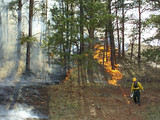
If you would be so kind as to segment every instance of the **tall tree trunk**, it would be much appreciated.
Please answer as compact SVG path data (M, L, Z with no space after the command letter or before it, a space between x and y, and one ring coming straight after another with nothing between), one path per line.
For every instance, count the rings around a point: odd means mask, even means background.
M103 65L104 67L105 58L106 48L105 41L103 47L104 47L103 54Z
M111 53L111 61L112 69L115 70L115 59L116 61L115 56L115 46L113 32L113 27L112 23L113 25L112 20L110 20L109 23L109 31L110 39ZM111 13L111 0L109 0L108 8L109 10L110 15Z
M6 24L7 22L6 29L6 42L8 42L8 23L9 25L8 20L8 6L6 9Z
M70 31L69 29L70 33L69 47L69 53L67 54L69 54L68 58L69 68L70 70L71 65L70 67L71 55L71 47L73 40L73 34L74 24L74 20L73 22L74 18L74 14L73 3L71 3L70 6L71 11L70 16L71 20L70 23L69 27L70 25ZM78 50L78 49L77 48L77 50Z
M78 61L78 81L77 81L80 86L80 79L81 81L80 72L81 64L79 58ZM81 53L79 52L79 48L78 44L76 44L77 46L77 54Z
M115 65L116 61L115 54L115 47L114 42L113 29L112 23L111 22L110 29L111 27L110 34L110 39L111 53L111 60L112 70L115 70Z
M3 43L3 37L2 24L2 19L1 6L0 9L0 59L3 59L4 57Z
M138 10L139 14L139 28L138 26L139 30L139 34L138 45L138 64L140 67L141 54L141 0L139 0L139 6Z
M89 54L88 58L89 56L88 63L88 71L89 81L92 83L94 83L93 74L93 57L92 53L89 53ZM91 41L95 40L94 39L94 29L91 25L89 29L88 30L90 42L89 40L89 51L92 51L93 45ZM91 19L94 17L91 15L90 18Z
M46 21L48 17L48 0L46 0Z
M45 13L46 11L45 15L46 13L46 21L45 19L46 23L46 38L49 34L49 26L47 22L48 22L48 0L46 0ZM48 53L49 53L48 57L48 61L49 67L51 63L50 50L50 44L48 44Z
M84 31L83 28L84 30L83 21L84 12L83 9L83 0L80 0L80 54L82 54L84 50Z
M71 57L70 59L71 55L70 57L71 53L72 43L74 42L75 34L74 36L75 25L74 18L75 20L74 15L74 8L73 3L72 1L70 7L71 11L70 16L71 17L70 28L70 38L69 51L69 63L70 61ZM80 84L80 61L78 58L78 84ZM77 54L81 53L80 52L79 50L79 46L77 43Z
M80 6L80 54L82 55L84 51L84 28L83 21L84 15L83 0L79 0ZM80 74L81 72L81 79L82 77L81 81L82 79L82 84L84 84L86 80L84 79L87 78L82 76L86 76L85 71L86 71L85 68L85 59L81 59L80 62L80 67L81 65L80 69L81 67L80 71L81 70Z
M67 18L66 27L67 28L66 35L66 41L67 47L66 45L67 51L67 68L69 71L70 67L70 61L69 58L70 60L70 55L69 51L70 47L69 49L70 45L68 44L70 44L69 37L69 20L68 22L69 14L69 3L70 2L66 1L66 20Z
M118 13L118 7L116 7L116 21L117 29L117 33L118 47L118 57L120 60L120 56L121 52L120 54L121 47L121 44L119 36L119 26Z
M125 56L125 52L124 47L125 49L125 45L124 42L125 44L124 32L124 28L125 30L124 25L125 19L124 6L124 0L122 0L122 56L124 57Z
M130 57L132 61L133 53L134 41L133 37L131 43L131 57Z
M21 54L21 47L20 43L21 33L21 28L22 16L21 18L22 14L22 0L19 0L18 3L18 28L17 41L17 57L19 61Z
M106 56L106 60L107 62L109 58L108 57L107 53L109 50L109 38L108 40L109 36L109 23L107 21L105 29L105 41L106 51L105 50L106 54L105 58ZM111 1L108 1L108 6L107 4L106 9L109 9L110 6L109 5Z
M108 23L106 23L105 38L105 43L106 49L105 53L106 51L106 55L105 58L106 56L106 61L108 61L107 51L108 52L109 51L108 38Z
M29 11L29 37L32 37L32 24L33 16L33 12L34 0L30 0ZM31 61L30 56L31 42L27 42L27 47L26 60L26 70L28 73L31 69L30 68L30 63Z
M66 46L67 45L63 44L62 45L64 56L63 54L64 59L63 57L64 61L64 64L65 68L64 68L66 73L67 69L67 61L66 50ZM62 13L64 17L65 15L65 7L64 0L62 0L61 3L62 9ZM66 39L64 37L64 33L62 31L62 39ZM65 26L65 25L64 24L64 26Z

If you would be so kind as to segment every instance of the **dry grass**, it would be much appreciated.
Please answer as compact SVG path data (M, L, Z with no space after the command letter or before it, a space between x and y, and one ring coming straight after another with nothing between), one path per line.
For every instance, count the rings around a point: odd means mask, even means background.
M67 82L57 85L48 86L49 103L49 108L50 114L49 112L50 119L48 120L113 120L111 119L120 120L126 120L124 119L131 120L158 120L159 116L158 114L160 109L157 105L159 105L160 98L160 94L158 92L160 89L153 86L150 89L148 83L148 82L143 86L148 86L145 90L146 91L141 94L141 101L142 105L140 107L135 105L133 102L133 100L129 98L130 92L130 87L123 88L123 89L127 96L127 98L130 102L130 104L127 104L126 100L124 98L121 90L117 86L97 84L87 84L83 86L80 86L76 84L75 85L73 81L67 81Z
M159 115L160 111L160 104L156 105L158 104L154 105L149 105L151 106L147 107L147 111L146 114L143 115L146 115L146 120L160 120L160 113Z
M148 66L143 66L140 72L137 65L131 62L122 61L120 70L123 74L123 78L119 82L124 92L117 86L113 86L108 84L101 84L104 82L99 82L95 84L88 83L84 85L77 85L77 74L76 70L72 72L71 80L61 84L57 85L48 86L49 104L49 112L50 120L114 120L142 120L159 120L159 114L160 110L159 103L160 99L159 88L160 84L158 80L153 80L155 76L150 71L154 71L154 68L150 68L148 71ZM143 86L145 91L141 93L141 101L142 105L140 107L135 105L130 97L130 89L132 81L131 80L133 76L136 76ZM102 81L106 80L105 76L98 73L99 75L94 75L96 79L101 79L98 81ZM123 95L123 92L126 94L126 99L130 101L130 104L127 103ZM97 78L96 76L101 76ZM159 75L158 78L159 80Z
M121 71L123 75L123 79L126 83L126 81L131 81L133 77L136 77L139 81L144 82L160 82L160 75L157 73L160 73L160 68L158 68L156 69L155 67L145 63L141 63L141 65L139 68L138 64L137 64L133 61L129 60L129 58L126 58L120 61L120 71Z

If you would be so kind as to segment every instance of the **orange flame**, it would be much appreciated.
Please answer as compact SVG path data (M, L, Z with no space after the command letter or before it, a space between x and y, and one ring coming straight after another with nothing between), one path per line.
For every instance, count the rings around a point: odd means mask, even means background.
M113 85L118 86L117 81L118 83L118 80L122 79L122 75L120 71L118 70L118 66L120 65L116 64L115 65L115 70L112 70L111 61L110 59L111 55L111 50L109 47L109 51L106 52L106 50L104 54L103 51L104 53L104 47L99 45L96 45L95 47L96 51L94 53L94 59L97 59L99 64L103 64L103 55L105 56L107 56L108 60L106 60L106 57L104 59L104 67L106 71L107 72L111 74L111 80L108 80L108 83Z
M70 78L71 74L71 70L67 70L66 75L66 77L63 82L65 82Z
M68 70L67 70L66 74L66 78L62 81L64 82L68 81L71 76L72 71L76 69L77 68L73 68Z
M107 51L104 51L104 47L99 45L95 45L97 46L93 47L97 50L94 52L94 59L97 59L99 64L101 64L101 66L104 62L104 67L106 71L106 72L110 73L111 77L111 80L108 80L108 83L115 86L119 86L125 99L128 104L130 104L130 102L127 98L126 94L120 85L118 85L118 80L122 79L123 76L122 75L120 71L118 70L119 64L115 64L115 70L112 70L111 59L110 61L111 54L111 50L109 46L109 51L105 52ZM103 56L106 56L107 56L108 59L105 58L107 57L105 57L103 61Z

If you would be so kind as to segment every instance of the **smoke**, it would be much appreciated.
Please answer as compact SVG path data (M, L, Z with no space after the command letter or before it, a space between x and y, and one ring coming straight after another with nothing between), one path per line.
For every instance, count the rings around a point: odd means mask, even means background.
M29 108L29 107L25 105L21 106L23 105L18 105L17 108L16 108L12 110L8 110L2 106L0 106L0 120L24 120L30 118L34 119L38 119L38 115L37 117L32 111L32 108Z
M3 51L4 53L3 48L3 40L1 39L3 39L2 26L2 19L1 6L0 9L0 59L3 59L4 54Z
M22 95L21 88L22 90L24 86L29 86L27 87L33 86L40 85L38 86L45 85L47 83L51 84L58 83L63 79L64 72L62 67L56 64L57 65L48 66L47 60L47 56L46 55L39 44L39 39L40 35L38 33L37 39L37 43L33 44L31 50L31 69L34 74L29 74L31 75L23 74L25 73L26 53L26 46L25 44L21 46L21 56L19 60L18 61L17 59L17 36L18 32L17 23L15 20L11 19L12 15L12 11L4 10L6 5L12 0L5 0L5 5L0 4L0 90L1 88L0 95L0 120L24 120L29 118L33 119L37 119L39 117L43 116L42 118L46 118L43 115L36 114L32 111L36 109L38 111L35 107L24 105L29 101L24 101L23 105L16 105L19 104L16 100L20 97L24 99L26 98ZM26 19L22 18L22 32L27 35L28 33L28 23ZM40 31L38 31L37 26L39 26L38 22L33 24L33 34L35 34ZM12 102L14 104L13 109L9 110L9 106ZM9 87L9 89L2 89L4 87ZM31 90L29 91L34 92L32 88ZM24 14L25 12L25 8L23 12ZM30 95L33 93L27 93ZM39 97L37 93L37 97ZM11 88L13 87L14 89Z

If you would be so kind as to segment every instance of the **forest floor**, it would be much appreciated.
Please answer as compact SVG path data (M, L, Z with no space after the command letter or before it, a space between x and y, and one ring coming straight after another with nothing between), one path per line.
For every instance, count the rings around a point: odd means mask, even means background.
M145 91L141 93L141 106L139 106L133 102L132 98L130 98L130 87L121 87L109 85L96 84L93 85L89 84L85 86L79 86L75 84L71 81L67 81L66 83L44 87L43 90L41 88L41 94L38 99L33 99L31 95L29 99L35 102L28 102L29 105L35 106L36 110L37 110L47 116L49 116L45 119L43 118L41 119L40 120L159 120L160 118L160 102L159 104L160 98L160 92L159 94L160 89L159 87L160 83L152 83L143 84ZM40 119L26 119L29 120L38 120ZM126 98L123 96L126 95Z
M120 70L123 74L123 78L118 82L118 86L111 85L107 83L107 78L108 74L98 70L100 72L95 72L95 76L99 76L95 79L100 79L98 83L94 84L89 83L84 85L78 85L76 77L76 69L71 75L71 79L65 82L55 85L48 85L44 86L38 85L27 86L20 89L15 102L14 104L18 104L25 105L33 107L32 112L39 118L28 118L25 120L159 120L160 118L160 92L159 94L160 88L160 76L156 74L157 70L145 65L141 66L142 70L139 71L137 66L133 63L129 61L122 61L120 66ZM130 97L130 89L132 81L134 75L142 84L144 88L144 92L141 93L141 106L139 106L133 102L133 98ZM0 93L0 105L5 105L14 102L10 98L5 96L12 96L17 93L12 94L12 91L18 91L13 87L1 87L0 90L7 92L3 97ZM101 70L101 67L97 68ZM16 118L15 120L20 120ZM3 120L8 120L7 118ZM158 71L159 74L159 68Z
M160 88L159 75L155 77L154 73L156 73L154 68L149 68L150 72L145 70L150 66L143 65L141 66L143 70L139 71L137 66L133 63L129 62L129 64L125 61L120 63L124 64L120 69L122 70L123 78L118 82L118 86L114 86L109 84L100 83L94 84L78 85L74 76L75 75L71 75L71 80L65 82L58 85L53 85L43 88L43 91L45 91L44 95L49 97L46 101L44 100L45 104L44 105L46 110L42 109L47 113L46 115L48 116L47 120L159 120L160 118L160 92L159 94ZM133 98L130 97L130 89L132 81L132 76L136 76L142 84L144 88L144 92L141 93L141 105L139 106L133 102ZM27 120L32 120L31 118Z
M48 89L48 94L50 95L49 106L49 112L50 120L156 120L160 119L160 114L159 116L160 108L160 92L159 94L160 88L158 87L160 84L158 83L152 83L153 86L150 87L148 83L144 85L145 90L146 91L141 93L141 106L139 106L133 102L132 98L130 98L130 87L125 87L125 88L116 86L108 85L97 85L79 86L75 85L71 82L67 82L69 83L62 84L58 86L50 86ZM124 95L126 95L126 99L125 97Z

